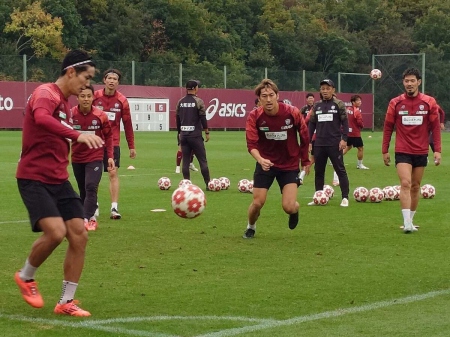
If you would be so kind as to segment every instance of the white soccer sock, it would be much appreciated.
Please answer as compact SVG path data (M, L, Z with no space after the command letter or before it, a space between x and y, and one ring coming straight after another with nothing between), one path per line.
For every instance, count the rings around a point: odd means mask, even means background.
M34 279L36 270L37 270L37 267L32 266L29 262L28 257L22 269L20 270L19 275L20 278L25 281L29 280Z
M416 212L416 211L410 211L410 217L412 223L413 221L414 216Z
M357 163L358 166L362 165L362 160L358 160Z
M302 180L303 180L306 174L306 173L303 169L300 173L299 179L300 178Z
M247 228L247 229L251 229L256 230L256 223L253 225L252 225L248 223Z
M404 225L405 225L411 221L410 212L411 212L410 209L402 209L402 213L404 221Z
M334 170L333 175L333 180L338 181L339 181L339 179L337 174Z
M111 204L111 208L115 208L114 209L118 210L118 203L116 202L112 202Z
M62 290L61 297L60 296L59 304L64 304L69 302L69 301L74 299L74 295L78 285L79 284L75 283L63 280Z

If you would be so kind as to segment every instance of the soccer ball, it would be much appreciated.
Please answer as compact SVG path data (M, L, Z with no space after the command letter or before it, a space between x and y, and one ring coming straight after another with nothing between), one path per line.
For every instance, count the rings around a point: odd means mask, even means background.
M380 79L382 76L382 72L378 69L372 69L370 73L370 77L374 80Z
M214 178L210 180L208 184L208 189L211 191L220 191L221 189L221 183L219 179L215 178Z
M243 179L238 182L238 187L239 191L243 193L247 193L250 192L250 181L247 179Z
M317 205L325 205L328 203L329 199L328 195L322 190L320 190L315 192L313 198L313 202Z
M401 187L400 185L397 185L393 186L393 187L396 192L394 199L395 200L399 200L400 198L400 193Z
M192 185L192 182L188 179L183 179L179 182L178 187L180 187L188 185Z
M230 186L230 180L228 178L224 177L220 177L219 179L222 191L223 190L227 190Z
M255 181L251 180L249 182L249 193L253 193L253 188L254 182Z
M167 177L161 177L158 181L158 186L160 190L168 190L171 186L171 182L169 178Z
M436 194L436 190L435 190L434 186L433 186L429 184L426 184L421 187L421 193L423 197L424 198L429 199L434 198L435 194Z
M192 184L188 184L180 187L175 190L172 195L172 207L174 211L179 217L184 218L194 218L200 215L204 211L206 204L206 198L204 192L197 186Z
M373 187L375 188L370 189L369 194L369 198L370 202L377 203L381 202L384 199L384 195L383 191L379 188L377 187Z
M397 191L391 186L385 186L387 187L383 188L384 198L384 200L388 201L392 201L395 200L395 196L397 195Z
M355 201L360 202L366 202L369 197L369 190L368 190L364 187L358 187L354 190L353 194Z
M330 199L334 196L334 190L332 186L328 185L324 185L323 188L323 190L327 195Z

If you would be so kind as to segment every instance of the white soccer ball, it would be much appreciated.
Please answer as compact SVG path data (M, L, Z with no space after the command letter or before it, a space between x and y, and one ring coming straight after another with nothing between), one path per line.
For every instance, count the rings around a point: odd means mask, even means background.
M399 200L400 198L400 193L401 187L400 185L397 185L393 186L393 187L396 193L394 199L395 200Z
M180 217L189 219L194 218L200 215L204 210L206 206L206 198L204 192L197 186L192 184L188 184L177 188L172 195L172 207L175 213Z
M180 187L188 185L192 185L192 184L191 180L187 179L183 179L179 182L178 187Z
M395 187L389 186L387 186L383 188L384 198L384 200L389 201L393 201L398 193L394 188Z
M354 189L353 196L356 202L365 202L368 200L369 196L369 191L367 188L363 187L358 187Z
M254 180L250 180L249 183L249 193L253 193L253 190Z
M334 196L334 190L332 186L328 185L324 185L323 188L323 190L327 195L330 199Z
M212 178L208 183L208 189L211 191L220 191L221 189L221 183L219 179L215 178Z
M375 188L370 189L369 194L369 198L370 202L377 203L381 202L384 199L384 195L383 191L379 188L377 187L373 187Z
M421 187L421 193L423 197L424 198L429 199L434 198L435 194L436 194L436 190L435 190L434 186L433 186L429 184L426 184Z
M382 76L382 72L378 69L372 69L370 73L370 76L373 80L377 80L381 78Z
M243 179L238 182L238 190L243 193L249 193L250 191L250 181L247 179Z
M227 190L230 186L230 180L226 177L220 177L219 180L221 185L221 189L223 190Z
M158 186L160 190L168 190L171 186L171 182L169 178L167 177L161 177L158 181Z
M314 192L313 200L316 205L325 205L328 203L329 199L328 195L322 190L321 190Z

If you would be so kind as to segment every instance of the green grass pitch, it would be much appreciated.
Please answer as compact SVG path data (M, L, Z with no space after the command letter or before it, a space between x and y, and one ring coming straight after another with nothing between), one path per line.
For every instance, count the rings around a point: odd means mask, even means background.
M182 175L175 174L176 133L136 133L137 159L131 160L123 142L120 175L121 190L119 210L123 217L120 221L109 220L108 177L104 175L99 190L100 214L98 231L90 232L85 267L76 295L81 307L93 313L89 319L55 316L52 309L59 298L62 278L62 263L67 242L63 243L37 272L36 278L46 303L43 309L33 309L23 301L13 279L14 272L22 266L37 235L31 232L26 211L19 195L14 177L21 144L21 132L4 130L0 135L0 166L1 178L0 218L1 240L0 269L0 336L86 336L213 337L236 336L249 337L300 336L448 336L450 330L449 237L449 161L444 150L449 148L450 134L443 133L443 161L441 166L429 165L422 181L436 186L437 196L431 200L421 199L415 221L421 227L418 232L406 236L399 228L402 222L399 202L356 203L351 196L349 208L340 208L340 189L335 187L335 196L325 207L307 207L314 190L314 171L305 180L305 184L299 188L300 224L294 231L288 229L288 217L281 208L281 196L275 182L257 224L257 236L252 240L241 239L247 223L247 210L252 195L238 192L237 183L240 179L253 177L254 161L247 151L244 132L211 132L211 140L206 145L211 177L227 176L231 181L230 190L206 193L207 205L203 215L191 220L182 219L173 214L170 203L174 186L168 191L159 191L156 180L167 175L176 186ZM345 157L351 193L356 186L371 188L398 184L395 166L385 167L380 154L382 133L364 132L365 164L370 170L356 170L356 149L351 150ZM199 172L193 172L190 179L204 189L203 180ZM333 170L327 165L326 182L331 183ZM161 207L167 212L150 212ZM126 170L132 164L136 170Z

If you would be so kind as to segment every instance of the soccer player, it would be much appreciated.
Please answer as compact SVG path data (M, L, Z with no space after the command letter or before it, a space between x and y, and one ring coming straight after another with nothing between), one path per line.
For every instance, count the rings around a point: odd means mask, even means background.
M36 309L44 306L44 300L38 290L35 275L37 270L60 244L66 238L68 245L64 263L64 277L61 297L54 309L54 313L75 316L90 316L90 313L77 306L74 296L83 268L88 237L83 221L84 213L81 201L69 182L67 169L70 141L86 144L87 148L98 149L103 146L103 140L96 135L81 133L72 129L72 117L68 100L70 95L79 95L89 84L95 73L95 64L87 53L79 50L72 50L64 57L59 78L55 82L38 86L30 97L25 110L22 137L22 150L16 174L18 188L29 215L32 231L44 233L34 243L22 269L15 274L15 280L25 301Z
M434 162L436 166L441 164L441 138L438 106L434 98L419 92L419 87L421 83L421 76L419 70L415 68L408 68L403 73L403 85L406 92L392 99L389 104L384 123L382 148L383 160L386 166L390 165L389 147L394 127L396 131L395 144L395 163L401 187L400 194L400 201L403 220L403 229L406 234L418 230L412 223L418 206L420 191L420 185L427 162L429 141L429 131L433 133L434 147Z
M187 95L180 99L177 104L176 111L176 120L183 160L182 173L184 179L190 179L190 168L189 170L190 161L186 160L194 153L198 160L203 178L207 189L210 178L210 174L207 161L204 141L208 142L210 138L206 117L205 105L202 99L197 96L199 88L199 81L195 80L189 80L186 84ZM205 141L202 136L202 130L205 132Z
M290 229L295 229L299 220L299 204L297 200L297 179L301 166L308 174L310 164L308 156L308 149L309 143L307 126L298 108L279 101L279 91L277 86L271 79L264 79L255 89L255 93L258 97L261 105L249 113L246 123L246 138L248 151L256 161L254 174L253 199L248 209L248 224L243 236L244 239L254 238L256 230L256 223L260 215L261 210L265 203L269 189L276 178L282 195L282 208L289 216L288 225ZM301 139L299 145L297 133Z
M300 111L302 114L304 118L306 118L308 114L308 113L312 108L314 104L315 98L313 93L307 93L306 98L307 104L300 109Z
M361 137L361 130L363 127L363 121L360 109L362 102L360 95L353 95L351 98L351 102L352 106L347 108L347 115L349 127L349 130L347 142L347 147L343 150L344 155L354 147L358 148L357 149L357 169L367 170L370 169L363 164L364 150L364 146L363 141ZM334 173L333 184L335 186L339 185L339 179L335 171Z
M96 230L98 225L95 213L97 206L97 193L102 174L104 150L101 148L95 149L91 149L84 144L78 143L72 144L72 166L75 177L77 181L81 199L84 205L84 219L86 230ZM94 89L91 84L81 91L77 98L79 104L72 108L73 128L78 131L89 134L95 134L104 140L106 152L108 157L108 170L114 170L113 137L111 127L107 116L105 112L92 106L94 95Z
M326 165L329 158L339 178L342 196L341 207L348 207L349 183L343 160L343 150L347 147L348 127L348 122L345 103L335 97L335 87L333 82L329 79L324 79L320 84L320 90L321 100L315 103L311 110L311 114L308 126L310 139L312 140L315 132L314 154L315 164L315 187L316 191L323 190ZM315 205L313 201L307 205Z
M105 89L97 90L94 94L94 100L93 105L107 113L112 129L113 135L114 157L115 169L109 169L108 160L108 156L105 150L103 161L104 171L108 172L110 181L110 190L111 202L110 219L121 219L121 215L118 211L119 187L119 181L118 170L120 166L120 122L122 121L125 131L125 135L130 153L129 155L131 159L135 159L136 153L134 139L134 135L129 104L127 98L121 93L117 89L122 76L120 71L116 69L109 69L104 72L103 81L105 85Z

